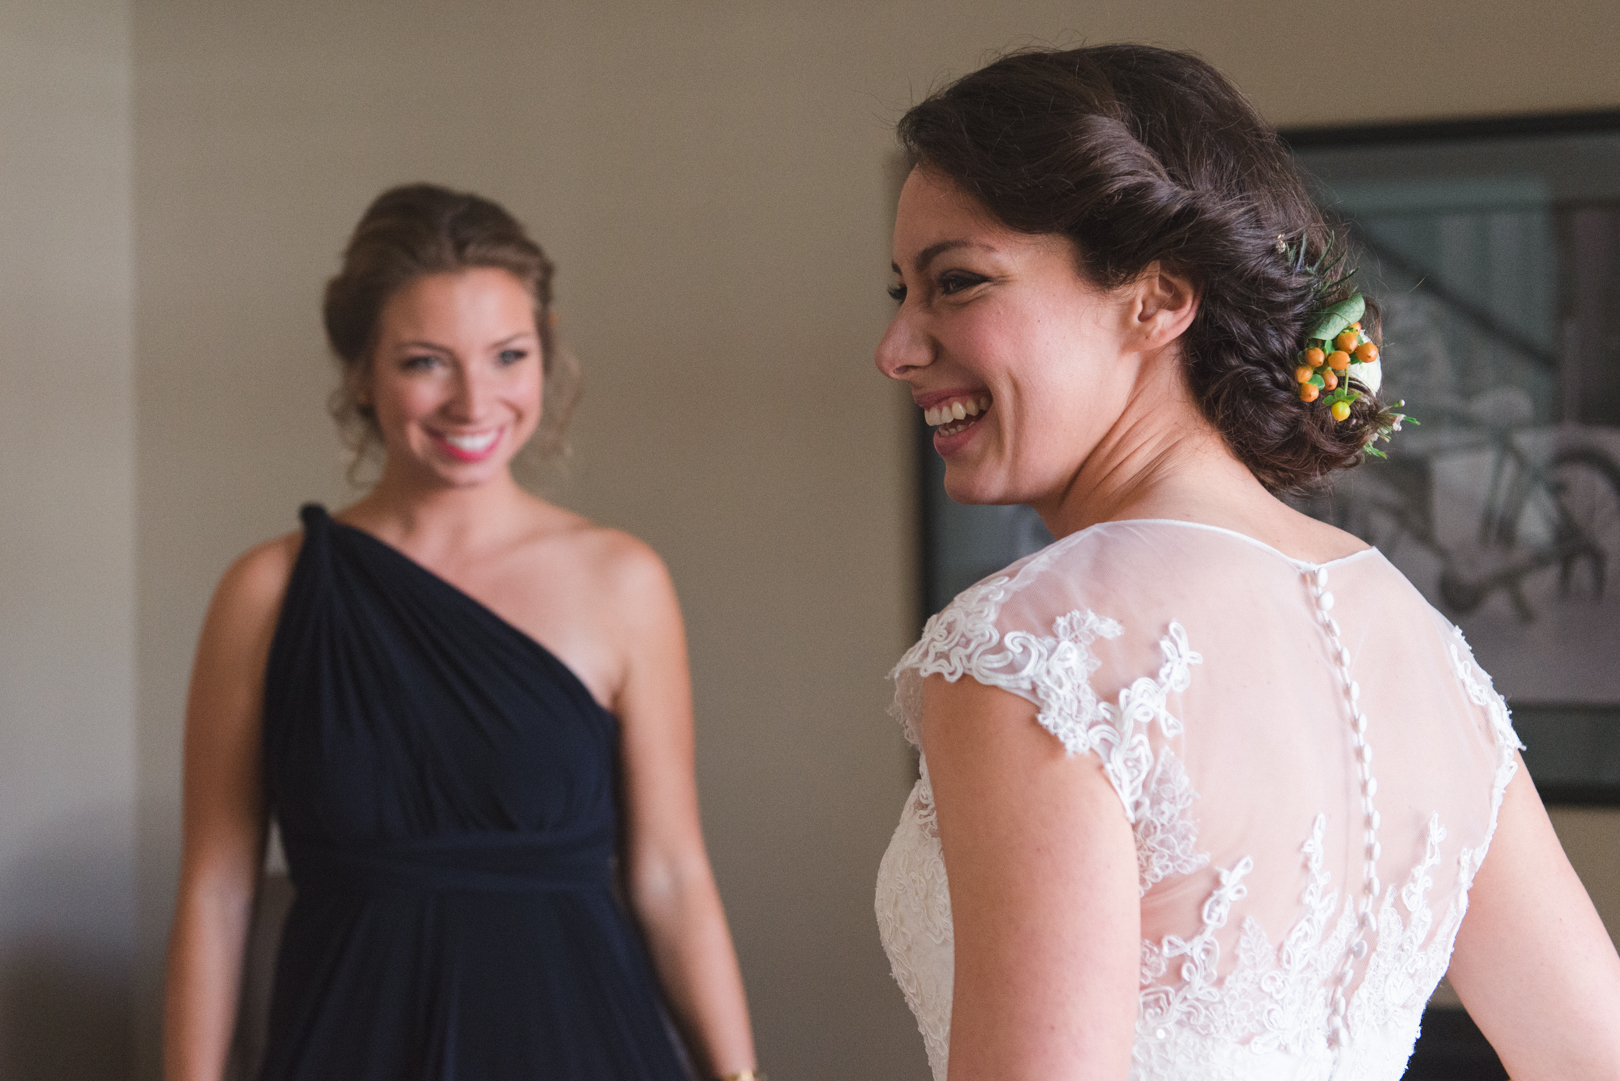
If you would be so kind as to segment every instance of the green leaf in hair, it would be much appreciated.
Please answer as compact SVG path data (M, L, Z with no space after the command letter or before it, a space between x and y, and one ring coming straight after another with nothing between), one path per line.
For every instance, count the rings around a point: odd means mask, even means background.
M1357 293L1329 308L1320 318L1315 328L1308 336L1311 340L1331 341L1335 336L1361 318L1365 310L1365 299L1361 294Z

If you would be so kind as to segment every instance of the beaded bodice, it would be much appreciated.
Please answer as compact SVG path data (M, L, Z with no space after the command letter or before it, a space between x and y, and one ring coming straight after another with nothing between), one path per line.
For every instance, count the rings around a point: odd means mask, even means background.
M1505 707L1458 633L1373 549L1323 565L1300 563L1237 533L1181 522L1107 523L1071 536L965 591L933 619L896 668L896 713L915 742L921 679L970 677L1031 701L1039 722L1073 754L1097 755L1136 835L1143 939L1133 1079L1395 1079L1405 1070L1423 1006L1446 969L1473 876L1485 855L1517 744ZM876 912L895 975L918 1019L937 1081L945 1081L954 954L948 888L926 762L880 869Z

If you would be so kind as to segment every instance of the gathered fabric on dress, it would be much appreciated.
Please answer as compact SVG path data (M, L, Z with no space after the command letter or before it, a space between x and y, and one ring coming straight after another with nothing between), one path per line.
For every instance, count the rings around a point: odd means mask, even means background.
M1136 835L1142 927L1140 987L1131 1076L1136 1081L1397 1081L1410 1055L1424 1006L1446 969L1474 876L1485 856L1519 745L1504 703L1458 633L1374 548L1320 565L1299 561L1233 531L1179 521L1141 520L1102 524L1071 535L965 590L934 618L895 669L895 713L916 744L922 679L967 677L1023 697L1070 754L1097 756ZM946 1079L954 957L948 884L925 760L880 869L876 907L885 950L922 1032L936 1081Z
M687 1076L667 1025L645 948L613 889L618 827L618 722L558 658L482 604L390 546L310 505L302 510L305 531L270 651L264 698L263 757L267 802L279 825L296 894L278 953L262 1081L683 1081Z

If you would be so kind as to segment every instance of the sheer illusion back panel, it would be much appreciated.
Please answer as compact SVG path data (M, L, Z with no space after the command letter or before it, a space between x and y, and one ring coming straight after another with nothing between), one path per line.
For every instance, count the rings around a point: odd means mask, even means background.
M541 1076L567 1081L684 1078L637 931L614 897L612 883L618 828L618 723L558 658L474 599L382 542L311 507L304 509L305 537L287 592L266 674L264 753L267 794L281 829L295 894L278 955L262 1076L265 1081L515 1081Z
M1070 752L1098 754L1136 832L1144 941L1137 1055L1139 1077L1223 1076L1205 1045L1179 1074L1178 1050L1212 1043L1327 1061L1362 1058L1379 1078L1409 1051L1421 1008L1445 963L1513 761L1506 713L1457 634L1375 550L1317 566L1296 561L1238 534L1186 522L1108 523L1066 538L963 593L935 619L897 668L897 712L913 736L920 679L971 677L1025 697ZM925 867L938 847L925 820L932 799L924 776L891 847L879 900L887 940L898 921L910 942L938 887L897 872L900 862ZM897 976L919 989L913 1000L940 1077L948 1031L949 998L891 949Z

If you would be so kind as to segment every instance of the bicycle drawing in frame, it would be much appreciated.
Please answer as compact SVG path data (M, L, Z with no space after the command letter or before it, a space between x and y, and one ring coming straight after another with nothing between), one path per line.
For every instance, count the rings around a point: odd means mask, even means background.
M1340 219L1359 252L1363 285L1382 309L1387 397L1402 398L1422 424L1397 436L1387 461L1371 461L1300 505L1377 545L1464 634L1513 707L1529 767L1549 803L1620 804L1620 547L1620 113L1292 132L1286 136L1325 206Z

